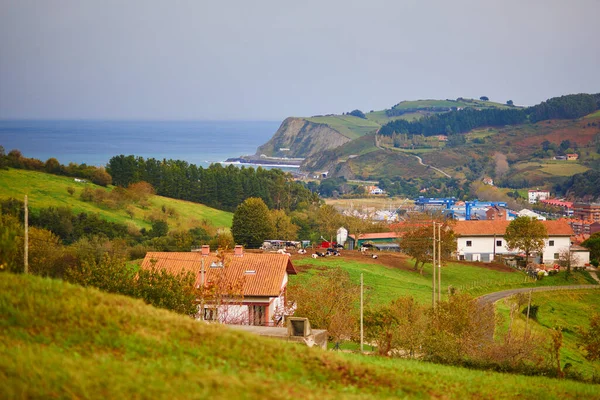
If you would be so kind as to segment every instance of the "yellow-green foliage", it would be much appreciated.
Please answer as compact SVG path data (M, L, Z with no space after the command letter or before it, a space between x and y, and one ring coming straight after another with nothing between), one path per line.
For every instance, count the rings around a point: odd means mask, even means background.
M342 355L255 336L216 325L206 325L188 318L148 306L141 301L32 276L19 276L0 274L0 397L4 399L23 398L134 398L175 399L182 398L263 399L416 398L527 398L536 399L591 398L598 395L598 386L538 377L527 377L469 370L403 360L388 360L370 356Z
M92 202L85 202L80 199L80 195L86 186L96 189L109 191L113 188L104 189L91 183L76 183L73 178L53 175L34 171L8 169L10 170L0 170L0 198L16 197L21 201L26 193L29 197L30 208L37 209L49 207L69 207L75 212L97 213L103 218L111 222L126 223L132 223L138 228L150 228L151 224L147 217L153 213L167 214L167 221L172 229L178 228L187 229L200 225L200 221L207 220L217 227L231 227L232 214L195 203L158 196L152 196L149 200L146 208L142 208L143 203L129 205L129 206L115 209L107 206L102 207ZM74 189L73 196L67 191L69 187ZM167 213L162 211L163 205Z

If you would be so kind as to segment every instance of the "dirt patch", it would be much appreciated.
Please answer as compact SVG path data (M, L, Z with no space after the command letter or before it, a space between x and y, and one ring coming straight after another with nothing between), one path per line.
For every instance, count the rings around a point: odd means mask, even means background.
M409 257L401 253L387 252L369 252L363 255L360 251L354 250L341 250L341 256L332 256L333 259L341 261L346 260L360 262L368 264L376 264L385 266L389 268L408 270L412 270L413 262ZM297 270L302 271L311 267L309 266L300 264L303 260L312 257L313 250L308 249L308 253L304 255L298 254L292 254L292 261ZM377 259L372 258L372 254L377 254ZM320 250L314 250L317 251L323 252Z

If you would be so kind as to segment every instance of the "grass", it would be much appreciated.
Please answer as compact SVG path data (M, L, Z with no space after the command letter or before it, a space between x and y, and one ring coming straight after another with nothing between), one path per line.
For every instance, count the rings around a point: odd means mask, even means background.
M537 321L532 320L529 325L532 331L546 338L550 338L550 330L558 326L563 329L563 345L561 349L561 364L563 368L569 362L574 369L588 377L595 375L600 377L600 364L587 361L577 345L578 337L577 332L579 327L588 328L590 315L594 312L600 312L600 290L579 290L571 291L536 292L532 294L532 305L538 305ZM497 302L497 311L504 316L504 324L499 328L506 332L508 324L509 307L506 301ZM513 326L518 332L524 332L526 317L522 314L518 314Z
M598 395L598 386L578 382L477 371L406 360L391 360L368 356L334 353L259 337L220 326L203 324L185 317L151 307L140 301L37 277L3 274L0 284L0 397L5 398L150 398L154 399L203 398L277 399L286 398L328 399L349 398L532 398L591 398Z
M431 264L426 264L423 275L412 270L413 261L404 256L396 254L388 256L381 254L377 262L366 257L361 261L339 257L319 258L315 259L308 257L294 260L294 265L306 271L290 278L291 282L300 281L317 272L320 268L339 267L348 272L352 280L358 284L360 280L360 274L363 273L366 294L368 301L372 304L386 304L401 296L412 296L418 301L423 303L431 301L432 287ZM534 282L530 281L524 273L511 270L507 272L489 269L478 263L448 263L442 270L442 295L447 296L449 286L476 296L512 288L527 287L582 284L591 284L583 273L572 273L570 279L566 280L563 273ZM390 256L389 265L382 265L381 262L386 262Z
M159 212L163 205L168 208L175 209L176 215L168 218L169 227L187 229L199 225L200 221L207 220L217 227L231 227L232 213L217 210L200 204L158 196L152 196L150 200L150 208L144 209L137 205L133 206L134 218L129 217L125 209L112 209L99 206L93 203L81 201L79 197L85 186L90 186L94 188L101 188L90 183L85 184L74 182L73 178L48 174L40 172L12 169L0 171L0 198L8 198L12 197L22 200L26 194L30 205L33 210L50 207L68 207L77 213L97 213L106 220L119 223L131 223L140 228L148 228L152 225L147 221L147 216L153 212ZM67 187L72 187L76 190L72 197L67 191Z
M322 116L306 118L310 122L326 124L350 139L355 139L370 133L374 132L380 128L381 125L368 119L365 119L349 115L333 115L331 116Z

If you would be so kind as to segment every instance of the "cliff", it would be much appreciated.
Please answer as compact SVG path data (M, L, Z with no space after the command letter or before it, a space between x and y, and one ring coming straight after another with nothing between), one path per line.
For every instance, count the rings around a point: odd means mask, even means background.
M256 156L264 155L275 157L308 157L328 149L332 149L340 146L350 141L350 139L331 127L325 124L311 122L302 118L289 117L285 119L273 137L266 143L257 149Z

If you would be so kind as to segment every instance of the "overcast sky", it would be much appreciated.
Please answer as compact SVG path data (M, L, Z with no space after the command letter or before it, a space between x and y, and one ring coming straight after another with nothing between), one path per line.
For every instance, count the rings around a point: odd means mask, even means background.
M0 0L0 118L189 119L259 119L280 120L286 117L387 108L402 100L488 96L492 100L527 105L566 93L600 93L600 0L549 0L457 1L398 0L242 1L63 0Z

